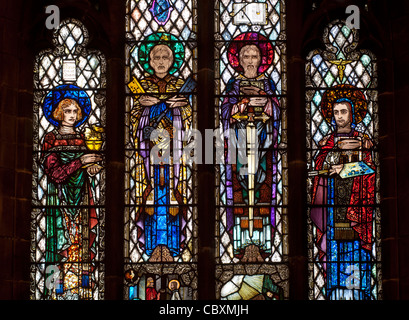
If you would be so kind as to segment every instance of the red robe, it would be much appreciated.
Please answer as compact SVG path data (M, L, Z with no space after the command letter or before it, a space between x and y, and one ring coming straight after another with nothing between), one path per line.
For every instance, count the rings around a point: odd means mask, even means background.
M80 155L86 152L85 138L81 133L67 134L60 134L57 130L53 130L45 135L42 147L42 162L45 172L50 183L54 184L57 189L59 184L64 185L69 177L78 170L83 170ZM88 203L89 207L88 211L89 231L88 239L89 255L90 253L89 259L93 260L96 254L92 248L96 238L96 234L95 227L97 226L98 222L93 195L90 183L86 183L88 198ZM63 162L60 156L60 151L78 153L79 156L69 162ZM67 258L69 248L58 253ZM71 226L75 226L75 221L70 219L67 223ZM72 245L82 245L78 242L81 240L77 239ZM78 258L81 260L81 256Z
M357 232L363 248L370 251L372 247L373 217L373 206L375 203L375 173L367 175L359 176L354 178L351 195L347 212L347 218L351 223L352 228ZM326 218L319 217L323 211L326 217L326 209L321 207L321 208L311 210L311 217L313 221L317 226L317 243L323 252L326 245L322 242L325 240L326 224ZM318 176L314 179L312 204L317 205L327 205L326 183L327 179ZM316 170L322 170L326 158L329 152L334 149L335 145L334 141L335 133L332 133L319 152L316 158ZM363 161L370 167L375 170L375 168L370 151L362 151L364 156ZM353 130L350 135L352 137L362 136L362 133Z
M157 290L156 292L155 288L151 287L147 287L146 290L146 297L145 295L146 300L156 300L157 298Z

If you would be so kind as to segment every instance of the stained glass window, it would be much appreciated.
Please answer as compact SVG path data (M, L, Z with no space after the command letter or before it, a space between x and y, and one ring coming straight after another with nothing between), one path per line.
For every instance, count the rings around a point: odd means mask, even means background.
M104 132L105 122L105 59L99 51L87 49L88 32L80 21L69 19L62 22L53 37L54 49L44 50L36 56L34 70L34 104L33 139L32 222L31 233L32 237L31 256L31 299L81 300L100 299L104 298L104 216L105 182L104 158L105 142Z
M357 50L358 38L358 30L348 28L342 21L335 21L326 28L323 37L325 48L312 51L307 57L306 72L307 157L308 171L308 203L309 283L309 299L345 300L381 299L380 236L379 185L379 168L377 147L378 131L376 57L368 50Z
M215 5L215 69L216 161L221 160L217 163L216 182L216 295L217 299L236 300L247 300L254 299L269 300L288 299L289 281L286 208L287 202L286 124L286 69L285 2L278 0L248 1L216 0Z
M125 262L124 279L125 287L124 298L131 300L182 300L197 299L197 212L195 192L195 166L186 150L196 121L196 75L197 71L196 26L196 0L128 0L126 7L126 80L125 167Z

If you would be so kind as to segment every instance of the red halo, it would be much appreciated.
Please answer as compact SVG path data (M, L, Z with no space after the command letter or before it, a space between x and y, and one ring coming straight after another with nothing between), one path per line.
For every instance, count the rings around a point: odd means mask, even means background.
M249 45L255 45L259 48L261 56L261 62L258 71L260 74L265 72L269 68L273 62L274 56L274 50L272 45L270 41L264 36L260 34L253 32L247 32L239 35L232 40L227 50L229 63L237 72L241 73L245 72L239 62L239 55L240 51L244 46Z

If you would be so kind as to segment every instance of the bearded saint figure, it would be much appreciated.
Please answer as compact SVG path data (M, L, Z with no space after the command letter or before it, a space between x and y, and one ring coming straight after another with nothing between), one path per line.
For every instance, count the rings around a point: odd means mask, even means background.
M243 262L263 261L271 252L276 216L277 182L278 140L280 121L280 111L274 83L266 72L273 62L274 52L272 45L264 36L256 33L243 33L233 40L228 49L228 58L231 65L237 72L228 82L225 90L220 112L224 132L233 131L234 139L226 136L225 143L226 155L224 167L224 177L227 198L225 202L227 214L227 228L234 245L234 255ZM236 138L238 147L235 160L229 152L231 145ZM249 146L256 146L253 154L249 154ZM240 132L244 133L245 139L241 139Z
M319 250L319 258L326 273L326 293L329 299L340 299L350 297L357 299L371 299L371 275L373 263L371 256L373 245L373 229L375 194L375 166L372 155L373 142L368 135L356 129L356 125L363 121L367 112L367 103L364 94L352 85L340 85L330 89L324 94L321 105L321 111L326 121L333 126L333 131L322 139L318 144L319 150L315 157L315 169L317 174L313 180L313 194L311 214L311 219L315 226L317 231L315 242ZM352 290L350 277L355 267L358 269L359 277L359 285L352 282Z

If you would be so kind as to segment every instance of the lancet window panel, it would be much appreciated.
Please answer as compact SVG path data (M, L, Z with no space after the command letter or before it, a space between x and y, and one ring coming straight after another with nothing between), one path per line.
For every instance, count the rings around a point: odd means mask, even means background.
M325 28L323 39L325 50L314 50L307 56L306 73L307 155L308 173L307 189L308 203L308 224L310 299L345 300L374 300L382 298L381 275L379 188L380 184L379 171L378 138L379 134L378 119L377 65L376 58L369 50L357 50L359 30L351 29L342 21L335 21Z
M100 51L87 49L88 31L80 21L73 19L63 20L53 36L54 48L42 51L36 56L34 70L33 147L32 211L31 235L31 299L62 300L95 300L104 298L105 163L105 92L106 82L105 75L106 65L104 56Z
M125 185L125 239L124 298L131 300L144 300L173 299L184 300L197 299L197 253L198 247L197 226L196 166L189 150L197 120L196 106L197 102L197 48L196 35L197 5L194 0L179 0L173 1L163 0L145 1L127 1L126 28L126 85L125 162L126 166Z
M288 233L287 218L287 170L286 71L285 2L277 0L265 1L238 1L220 0L215 2L215 91L216 165L216 295L217 299L238 300L263 299L288 299L289 293L288 249L287 238Z

